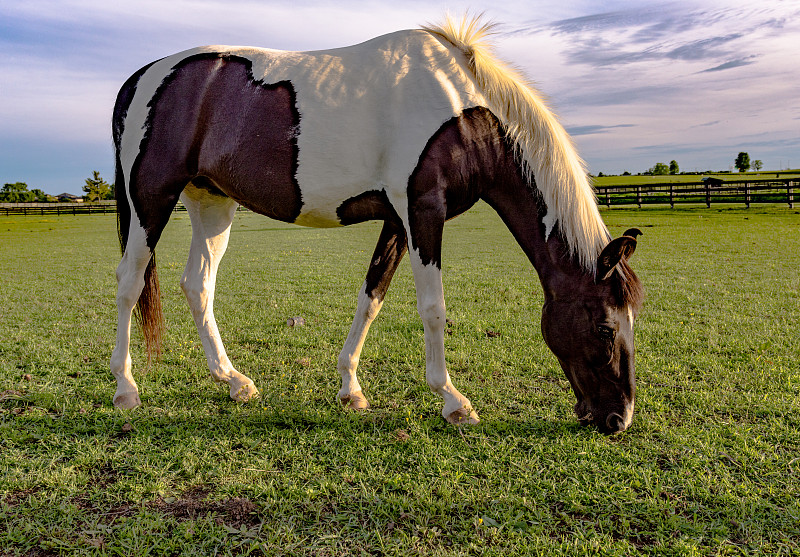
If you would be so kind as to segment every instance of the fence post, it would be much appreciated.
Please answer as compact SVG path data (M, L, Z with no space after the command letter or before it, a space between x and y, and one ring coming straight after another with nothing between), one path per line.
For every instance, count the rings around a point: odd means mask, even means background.
M789 206L789 208L794 208L793 197L793 183L792 181L788 181L786 182L787 186L787 199Z
M637 186L637 202L638 208L641 208L642 201L641 190L641 186Z
M671 209L674 209L674 184L670 183L669 188L669 195L670 205Z
M705 192L706 202L707 208L710 208L711 204L711 193L709 181L705 181Z
M608 189L606 189L606 193L605 198L606 196L606 202L607 208L610 208L610 194L608 193Z
M744 186L745 188L745 198L746 208L750 208L750 204L751 200L749 183L746 182Z

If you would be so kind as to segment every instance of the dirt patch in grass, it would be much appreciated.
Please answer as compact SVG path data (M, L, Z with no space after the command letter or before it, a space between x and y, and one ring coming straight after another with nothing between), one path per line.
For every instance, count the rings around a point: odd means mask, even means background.
M212 491L204 486L194 486L178 497L159 497L151 501L138 503L130 502L114 505L108 508L103 508L93 503L84 494L71 499L77 507L94 515L101 516L112 523L119 519L133 516L144 509L183 521L194 521L212 514L217 524L238 528L245 524L248 528L262 523L257 513L258 507L246 497L236 497L217 501L208 498ZM15 504L34 490L28 490L10 496L5 502L11 505ZM98 481L102 483L104 478L99 477Z
M20 398L24 396L22 392L11 389L0 392L0 402L4 402Z
M17 506L29 496L39 492L41 488L37 487L25 489L22 490L11 491L7 496L0 500L1 504L11 507Z
M58 557L60 554L54 551L37 548L33 548L23 554L26 557ZM13 555L12 553L0 553L0 556Z
M251 527L261 522L257 516L257 506L246 497L238 497L216 501L206 499L211 492L207 487L197 486L188 490L179 498L161 497L147 504L148 507L180 520L196 520L212 513L216 515L217 522L237 527L244 525Z

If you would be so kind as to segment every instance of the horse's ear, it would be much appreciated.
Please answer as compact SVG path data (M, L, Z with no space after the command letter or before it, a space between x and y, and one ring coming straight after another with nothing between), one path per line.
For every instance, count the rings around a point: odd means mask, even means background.
M618 263L622 260L628 260L634 252L636 248L637 242L634 236L627 231L626 234L619 238L613 240L606 246L598 257L596 278L597 282L608 279Z
M643 235L643 233L640 229L636 228L631 228L626 230L623 234L623 236L629 236L634 238L635 240L639 235Z

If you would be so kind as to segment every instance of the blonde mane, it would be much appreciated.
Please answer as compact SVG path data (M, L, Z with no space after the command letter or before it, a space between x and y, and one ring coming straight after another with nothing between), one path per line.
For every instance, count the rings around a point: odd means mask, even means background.
M494 31L496 24L481 21L481 17L464 16L459 22L448 16L442 25L424 25L423 29L455 46L465 55L467 65L486 101L486 107L500 120L513 144L529 182L535 183L542 195L548 211L543 220L548 238L556 223L571 252L586 270L595 271L597 257L610 239L608 231L600 216L594 194L588 180L584 164L577 154L569 136L526 77L519 71L494 57L493 46L487 39Z

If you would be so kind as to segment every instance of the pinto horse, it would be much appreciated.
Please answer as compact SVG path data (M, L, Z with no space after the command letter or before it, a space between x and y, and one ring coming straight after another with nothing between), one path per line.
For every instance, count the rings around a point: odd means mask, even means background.
M544 340L558 359L578 400L575 409L581 424L593 423L606 434L622 431L632 423L634 403L634 319L641 304L643 287L627 263L636 246L636 228L612 240L601 218L583 165L565 131L523 75L497 59L488 40L493 25L467 19L393 33L350 47L324 51L291 52L244 47L200 47L156 61L129 77L118 95L113 116L119 232L123 256L117 270L118 331L110 368L117 382L113 405L129 409L141 404L129 353L131 318L135 309L147 344L148 359L159 354L163 324L154 249L179 198L187 208L193 229L189 258L181 281L214 379L228 384L232 399L243 402L259 394L252 380L233 368L223 346L213 312L216 271L227 246L232 219L239 205L276 220L314 227L333 227L373 220L385 222L358 299L354 321L337 362L342 381L339 399L352 410L369 407L355 373L363 343L403 255L409 253L425 340L427 385L444 399L443 417L454 424L479 422L469 400L456 389L446 369L444 348L445 310L441 274L441 243L445 221L462 213L482 199L497 211L537 271L546 297L541 319Z

